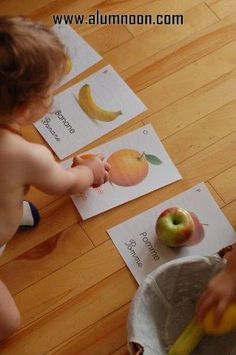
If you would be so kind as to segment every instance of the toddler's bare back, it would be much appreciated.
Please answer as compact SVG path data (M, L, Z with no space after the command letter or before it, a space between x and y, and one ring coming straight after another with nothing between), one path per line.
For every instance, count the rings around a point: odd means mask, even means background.
M31 168L30 163L33 155L37 154L36 145L28 142L21 137L11 132L1 129L0 130L0 170L1 168L0 181L0 246L9 241L13 236L19 227L22 217L24 196L28 189L30 184L30 172Z

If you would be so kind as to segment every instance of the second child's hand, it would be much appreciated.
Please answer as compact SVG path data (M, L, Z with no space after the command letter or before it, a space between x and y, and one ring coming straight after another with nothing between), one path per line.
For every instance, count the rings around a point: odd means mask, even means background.
M197 317L200 322L203 320L207 312L213 307L215 307L215 326L219 325L221 319L224 312L229 304L236 301L236 264L235 260L236 254L236 249L234 248L229 257L226 267L216 275L210 280L205 291L201 296L198 302L197 309Z

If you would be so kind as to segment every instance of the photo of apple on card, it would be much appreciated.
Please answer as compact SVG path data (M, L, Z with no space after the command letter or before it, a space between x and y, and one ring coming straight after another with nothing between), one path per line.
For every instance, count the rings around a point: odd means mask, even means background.
M236 233L218 206L203 182L186 191L142 213L108 230L108 233L139 285L145 277L159 266L164 263L180 257L189 256L208 256L216 253L221 249L236 242ZM182 240L179 239L182 234Z
M145 106L142 102L112 67L108 65L55 97L54 112L48 114L43 118L35 123L35 126L60 159L62 159L73 153L133 118L146 110Z
M66 74L60 82L58 86L61 86L101 60L102 58L81 36L68 25L63 24L61 25L55 25L51 28L56 34L64 45L67 56Z
M79 196L72 196L72 199L82 218L86 219L132 200L180 179L182 178L177 169L171 160L152 126L149 124L138 129L97 147L90 152L94 154L102 153L107 161L111 164L111 169L109 172L109 181L98 188L89 188L86 192ZM72 162L72 158L62 163L65 168L71 167Z

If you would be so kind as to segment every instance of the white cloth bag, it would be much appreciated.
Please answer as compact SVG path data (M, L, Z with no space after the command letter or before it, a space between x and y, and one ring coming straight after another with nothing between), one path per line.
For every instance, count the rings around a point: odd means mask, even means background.
M130 354L159 355L163 355L167 354L168 349L175 341L184 328L194 315L197 301L200 295L205 288L210 278L224 267L225 261L218 255L207 257L184 257L164 264L148 275L138 289L131 304L128 319L128 345ZM205 336L192 354L196 355L236 355L236 331L223 336ZM138 348L134 344L139 344Z

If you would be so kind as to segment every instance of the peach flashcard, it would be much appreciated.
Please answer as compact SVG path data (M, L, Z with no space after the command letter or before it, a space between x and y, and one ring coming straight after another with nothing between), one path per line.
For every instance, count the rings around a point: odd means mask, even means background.
M180 257L189 256L208 256L216 253L223 248L236 242L236 233L218 206L210 193L204 183L200 183L192 188L138 215L108 230L108 233L139 285L147 275L163 263ZM184 211L193 216L192 233L196 232L201 234L200 238L196 238L192 243L186 243L180 246L170 246L168 245L176 241L176 231L181 229L186 237L189 227L188 222L184 219L180 219L178 225L177 213L173 214L173 207L176 207L178 212ZM156 222L158 218L158 225L163 225L166 233L163 233L164 239L160 239L161 235L157 233Z
M69 88L55 97L54 110L36 123L35 125L39 132L50 145L60 159L62 159L73 153L136 116L146 110L145 106L142 102L112 67L108 65L75 85Z
M107 161L111 164L111 169L109 175L109 181L99 188L90 188L85 193L80 196L73 196L72 198L82 218L86 219L137 198L150 192L182 178L177 169L171 160L159 139L153 127L149 124L138 129L97 147L90 152L94 154L102 153ZM62 163L65 168L71 166L72 160L70 159Z
M75 77L81 73L101 60L103 59L76 31L74 31L70 25L60 24L62 25L54 25L52 28L63 44L64 44L66 53L68 58L67 61L66 74L58 85L61 86Z

